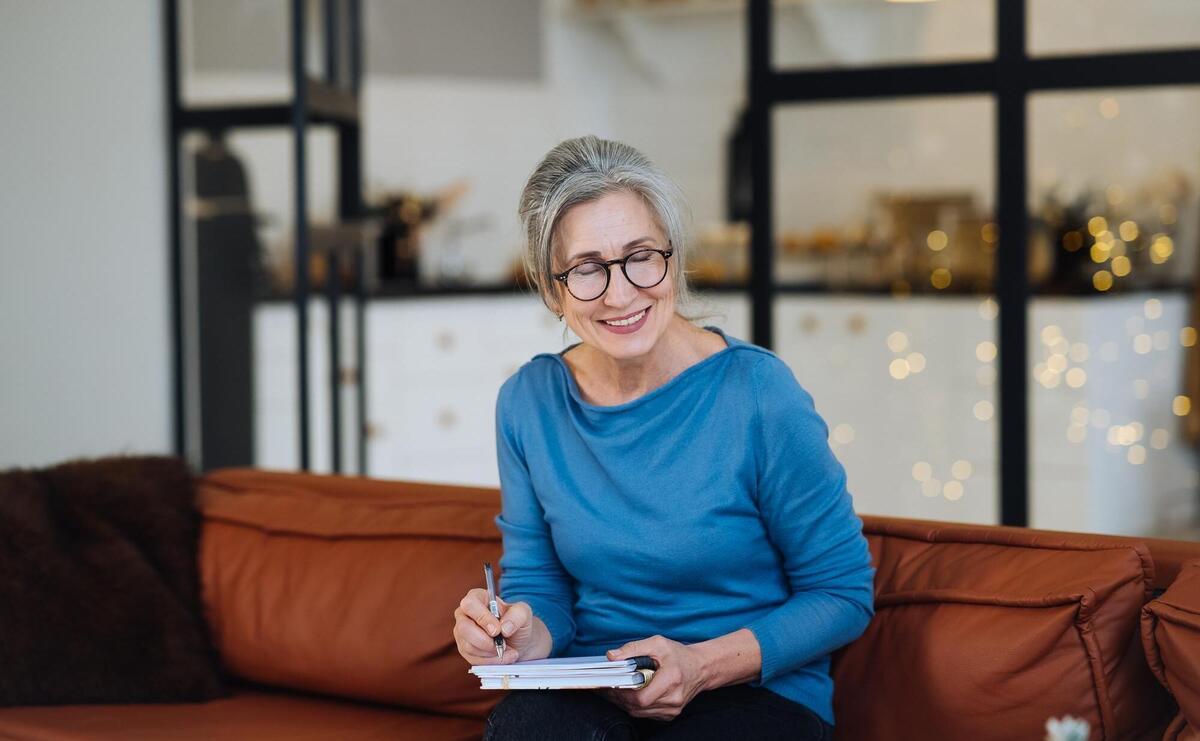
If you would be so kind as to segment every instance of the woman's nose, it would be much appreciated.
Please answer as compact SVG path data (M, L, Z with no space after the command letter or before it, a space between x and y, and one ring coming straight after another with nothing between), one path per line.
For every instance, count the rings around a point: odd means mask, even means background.
M632 300L638 291L637 287L630 283L618 265L612 265L609 285L605 293L605 304L617 308L626 306Z

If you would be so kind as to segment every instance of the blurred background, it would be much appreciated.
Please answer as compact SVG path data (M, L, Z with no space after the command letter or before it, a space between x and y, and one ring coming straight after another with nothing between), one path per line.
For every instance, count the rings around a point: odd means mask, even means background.
M751 7L739 0L141 0L0 0L0 212L4 265L0 273L0 465L23 466L115 452L180 451L199 468L242 465L496 486L493 404L501 383L535 353L558 351L575 341L520 282L517 195L535 164L557 141L587 133L634 144L677 180L691 201L692 272L703 322L774 348L814 397L860 513L1130 534L1196 537L1200 505L1195 293L1200 214L1200 8L1194 0L777 0L766 5L766 70L751 74ZM1000 242L1000 188L1025 201L1005 218L1028 237ZM1023 320L1018 349L1000 341L1001 304ZM1025 285L995 277L1006 247L1024 267ZM1001 453L1000 421L1018 425L1023 458ZM1016 377L1000 373L1004 356L1021 360Z

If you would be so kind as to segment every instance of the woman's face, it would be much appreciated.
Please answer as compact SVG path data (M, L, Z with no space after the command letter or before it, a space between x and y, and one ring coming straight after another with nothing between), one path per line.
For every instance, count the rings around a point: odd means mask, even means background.
M654 348L669 326L675 311L674 285L670 269L662 282L651 288L640 288L630 283L618 265L611 265L607 290L598 298L591 301L580 301L570 294L562 283L556 282L565 321L584 343L614 359L625 360L644 356ZM559 253L556 257L555 273L560 273L589 260L605 261L624 257L640 249L670 250L667 240L640 196L629 192L621 191L570 208L558 222Z

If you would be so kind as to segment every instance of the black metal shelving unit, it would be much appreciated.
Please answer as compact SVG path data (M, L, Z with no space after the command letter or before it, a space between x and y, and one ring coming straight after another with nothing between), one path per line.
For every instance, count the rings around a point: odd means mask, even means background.
M310 232L306 167L307 159L306 133L311 126L328 126L336 133L338 152L338 215L343 222L362 216L360 99L362 60L360 0L321 0L325 57L323 79L312 79L305 70L306 1L290 0L290 63L293 94L291 100L273 104L185 107L181 98L179 0L163 0L168 118L169 254L171 306L174 430L174 449L179 456L187 451L186 361L183 248L184 239L183 190L181 161L183 137L190 132L247 128L290 129L293 139L295 225L294 286L291 298L297 315L298 441L300 468L308 471L311 465L308 348L308 325ZM334 473L342 472L341 437L341 385L339 255L330 251L325 295L329 302L330 398L332 463ZM360 249L354 254L355 297L357 442L359 474L367 473L366 434L365 263Z
M1030 57L1026 40L1026 0L996 0L996 52L993 58L981 61L872 66L849 69L780 70L773 67L771 50L772 0L748 0L748 123L751 134L751 270L752 340L768 348L773 342L772 309L776 294L784 291L774 282L773 165L772 111L777 106L844 100L878 100L970 94L990 95L996 100L996 216L1002 248L995 251L994 291L998 304L999 402L998 406L1000 521L1004 525L1027 526L1029 510L1027 323L1031 294L1027 275L1029 220L1027 212L1027 101L1030 94L1048 91L1200 84L1200 48L1111 54Z

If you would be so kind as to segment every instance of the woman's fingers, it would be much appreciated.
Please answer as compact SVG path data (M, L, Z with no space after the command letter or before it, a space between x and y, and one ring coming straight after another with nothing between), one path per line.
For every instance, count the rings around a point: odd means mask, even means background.
M493 637L486 634L480 626L460 609L455 610L456 624L453 632L461 655L473 664L509 664L519 660L520 653L518 648L512 645L507 645L501 657L497 657L495 641Z
M518 630L529 625L532 620L532 612L528 604L524 602L517 602L502 608L501 625L501 632L506 637L510 637Z
M634 690L624 690L621 703L632 716L659 719L669 719L679 714L686 702L683 690L684 675L680 665L681 645L662 636L656 635L645 639L632 641L616 649L610 650L607 655L610 660L624 659L636 656L648 656L655 661L657 668L650 682L644 687Z
M460 651L465 645L475 657L480 658L490 657L496 659L496 649L494 637L490 635L476 622L467 615L460 608L455 611L456 621L454 633L460 644Z
M469 591L460 602L459 609L491 636L499 635L500 623L491 613L487 603L487 591L477 588Z
M602 688L597 691L607 700L628 713L635 708L629 703L627 694L623 694L622 690L610 688Z
M456 620L454 634L461 647L471 648L473 653L485 656L489 648L494 653L494 642L475 621L464 614L461 608L455 611Z
M460 653L473 664L508 664L519 660L521 646L508 643L501 658L496 656L495 637L502 636L520 643L527 640L533 623L533 615L530 606L526 602L507 603L497 597L497 606L501 614L501 620L492 615L487 603L487 590L475 588L468 592L454 611L455 621L454 634Z
M679 708L662 707L655 704L645 702L643 698L639 696L637 691L625 689L606 689L599 690L603 696L610 702L634 717L662 720L670 720L679 714Z
M658 661L668 647L670 642L659 634L648 638L631 641L616 649L609 650L606 657L610 660L624 659L636 656L648 656Z

